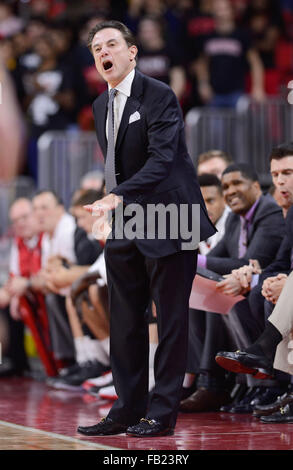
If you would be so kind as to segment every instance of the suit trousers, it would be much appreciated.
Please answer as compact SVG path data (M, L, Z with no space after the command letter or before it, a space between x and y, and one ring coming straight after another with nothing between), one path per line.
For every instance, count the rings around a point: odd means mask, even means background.
M73 337L68 318L65 302L65 297L58 294L48 293L45 298L48 315L49 324L52 349L56 359L73 359L75 356L75 351Z
M293 335L292 337L293 329L293 307L292 303L293 281L293 272L291 272L283 288L278 300L272 313L269 317L268 320L276 327L283 337L283 340L278 344L274 362L274 368L288 373L293 375Z
M105 256L108 282L110 313L110 354L114 383L118 397L110 411L108 416L117 422L130 425L137 422L143 417L158 419L166 426L175 427L181 395L181 389L186 368L187 356L189 299L197 263L197 251L182 251L160 258L151 258L141 253L132 240L108 239L105 246ZM148 391L148 360L149 346L147 309L150 299L154 300L156 307L159 342L154 361L155 385L149 398Z

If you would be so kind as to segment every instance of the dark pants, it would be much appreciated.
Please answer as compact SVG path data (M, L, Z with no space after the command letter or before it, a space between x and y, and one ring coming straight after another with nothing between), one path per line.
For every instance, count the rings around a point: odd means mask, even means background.
M65 302L65 297L51 293L46 295L46 306L48 314L51 342L55 359L74 359L75 353L72 331L70 327Z
M220 351L233 349L235 345L231 338L231 334L227 325L224 315L192 309L190 309L189 343L188 358L188 364L187 371L196 373L209 372L212 376L222 378L226 375L226 371L217 365L215 358L216 354Z
M175 427L180 398L181 389L186 368L187 353L189 300L192 284L196 271L197 253L193 251L183 251L161 258L147 258L138 250L133 241L108 239L105 248L110 307L110 341L111 363L115 387L119 397L108 414L112 419L123 424L136 423L143 417L160 419L164 425ZM149 349L148 322L145 314L150 298L154 300L156 306L159 343L155 357L154 369L156 382L148 404L148 355Z
M18 371L21 372L29 369L29 364L27 356L24 347L24 329L25 327L23 321L15 321L11 316L8 308L3 310L5 314L8 321L9 327L9 347L7 353L7 355L11 361L12 367Z

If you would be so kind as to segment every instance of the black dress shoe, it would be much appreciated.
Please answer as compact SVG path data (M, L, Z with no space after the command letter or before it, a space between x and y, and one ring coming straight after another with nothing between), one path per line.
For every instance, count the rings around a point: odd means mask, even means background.
M263 423L268 423L272 424L277 423L293 423L293 403L288 403L285 407L281 407L278 411L268 416L262 416L259 420Z
M268 358L264 356L260 356L243 351L229 352L224 351L217 353L216 357L216 361L218 365L229 371L237 373L251 374L257 379L265 379L272 378L273 374L273 370L272 363Z
M133 437L148 437L165 436L174 434L174 429L170 427L167 427L158 420L152 419L142 418L139 423L133 426L129 426L127 429L126 434Z
M234 404L228 411L231 413L251 413L253 410L253 406L252 408L251 401L258 395L259 391L259 387L253 387L248 389L246 393L241 400Z
M196 380L194 380L193 384L189 387L182 387L181 392L181 401L186 399L190 396L196 391L197 385Z
M282 395L279 395L275 401L266 405L256 405L253 411L253 416L259 418L263 416L267 416L278 411L281 407L285 407L288 403L293 403L293 394L288 392L287 392Z
M77 430L78 432L87 436L111 435L119 434L121 433L125 433L125 432L128 427L128 425L124 425L116 422L111 419L112 418L107 417L106 418L102 418L102 420L98 423L96 425L88 426L82 427L84 426L79 426Z
M234 400L229 403L220 407L220 411L223 412L230 412L230 410L234 407L243 399L246 394L248 390L248 389L247 385L243 384L236 384L234 388L231 392L231 396Z

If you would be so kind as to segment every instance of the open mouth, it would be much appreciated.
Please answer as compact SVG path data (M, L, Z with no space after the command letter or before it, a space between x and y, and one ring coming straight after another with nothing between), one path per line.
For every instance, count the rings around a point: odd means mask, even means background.
M113 65L113 63L109 60L105 60L107 61L103 62L103 67L105 71L107 71L111 69Z

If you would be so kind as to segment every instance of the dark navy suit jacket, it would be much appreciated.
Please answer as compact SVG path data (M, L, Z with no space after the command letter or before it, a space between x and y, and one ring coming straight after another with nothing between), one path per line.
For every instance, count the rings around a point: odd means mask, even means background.
M248 237L248 244L246 253L243 258L239 258L238 253L238 248L240 233L240 216L232 212L229 215L226 222L225 235L220 241L207 255L207 268L220 274L226 274L244 265L249 263L249 259L257 259L263 269L274 260L279 249L285 234L285 223L281 209L270 195L262 195L254 214Z
M289 274L291 271L291 261L293 246L293 205L289 210L286 217L285 222L286 225L285 234L277 254L274 261L267 266L264 270L262 275L266 277L276 275L281 272Z
M172 90L164 83L146 76L136 70L131 91L131 96L127 99L117 137L115 151L116 172L118 186L111 191L118 196L122 196L125 204L136 203L146 208L147 204L175 204L178 209L181 204L188 205L189 221L191 224L191 204L200 204L200 240L206 239L216 231L208 216L198 183L195 170L186 147L183 116L178 101ZM187 241L179 235L178 239L172 239L167 227L167 239L134 239L138 248L145 256L156 257L166 256L181 250L182 242ZM96 99L93 105L97 137L104 156L106 155L107 143L105 131L108 97L109 93L105 92ZM137 111L139 119L129 123L129 117Z

